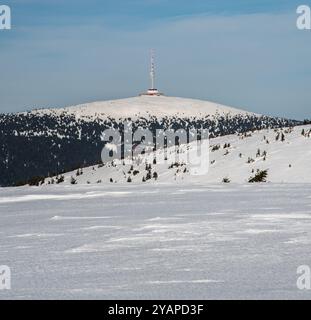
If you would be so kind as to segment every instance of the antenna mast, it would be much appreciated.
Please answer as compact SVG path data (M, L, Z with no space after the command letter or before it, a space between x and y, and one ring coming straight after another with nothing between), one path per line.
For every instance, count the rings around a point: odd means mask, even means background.
M151 49L150 53L150 73L151 87L145 92L139 95L143 96L145 95L152 96L159 96L163 95L162 93L158 91L159 90L155 88L155 50L153 49Z
M152 90L155 89L155 59L154 55L155 55L154 49L152 49L151 52L151 68L150 72L151 82L151 88Z

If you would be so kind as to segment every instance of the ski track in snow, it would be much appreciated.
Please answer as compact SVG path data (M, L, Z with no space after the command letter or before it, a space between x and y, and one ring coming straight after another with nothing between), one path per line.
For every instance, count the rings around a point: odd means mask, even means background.
M10 266L12 273L12 290L0 291L0 299L50 298L61 299L265 299L310 299L310 292L297 290L297 266L304 264L311 265L310 249L311 239L311 184L205 185L159 185L155 184L129 185L51 186L44 188L5 188L0 190L0 264ZM89 195L103 195L95 198Z

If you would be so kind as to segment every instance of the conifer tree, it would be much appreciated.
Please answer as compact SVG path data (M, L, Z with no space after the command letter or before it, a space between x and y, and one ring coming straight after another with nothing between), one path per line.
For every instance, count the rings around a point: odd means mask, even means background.
M71 177L70 183L73 185L77 184L77 180L72 176Z
M254 177L250 177L248 181L250 183L266 182L267 174L268 176L267 170L259 170L255 175Z

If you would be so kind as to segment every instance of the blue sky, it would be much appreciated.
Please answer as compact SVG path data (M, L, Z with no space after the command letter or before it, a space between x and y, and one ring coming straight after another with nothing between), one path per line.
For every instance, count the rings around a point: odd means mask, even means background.
M134 96L148 87L149 48L155 48L157 57L157 86L168 95L206 99L262 113L301 119L311 117L310 107L311 95L311 31L297 31L296 26L296 8L302 1L288 0L261 1L251 0L99 0L0 0L11 7L13 27L11 31L0 31L0 112L14 112L40 107L58 107L90 101Z

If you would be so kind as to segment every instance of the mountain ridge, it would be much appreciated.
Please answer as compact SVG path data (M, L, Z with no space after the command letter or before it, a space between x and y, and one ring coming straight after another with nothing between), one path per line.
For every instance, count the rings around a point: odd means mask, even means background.
M33 114L53 114L58 115L64 113L75 115L82 118L106 118L107 116L115 118L129 118L136 119L140 117L152 116L156 116L160 118L173 116L188 117L204 117L208 115L236 115L240 114L261 116L259 114L223 105L219 103L204 100L188 98L161 96L151 96L145 95L121 99L97 101L75 105L62 108L48 108L38 109L30 111ZM24 114L28 112L23 112L20 114Z
M112 128L123 132L125 120L131 119L133 131L139 128L148 128L154 135L157 129L165 130L170 129L176 130L181 129L188 130L198 128L209 129L210 137L214 137L268 128L276 128L300 125L301 121L265 116L225 106L207 101L162 96L158 97L141 96L132 98L84 104L60 109L42 109L13 114L0 114L0 186L13 186L25 184L31 180L37 180L48 176L52 176L78 168L101 163L101 152L105 144L101 138L103 131Z

